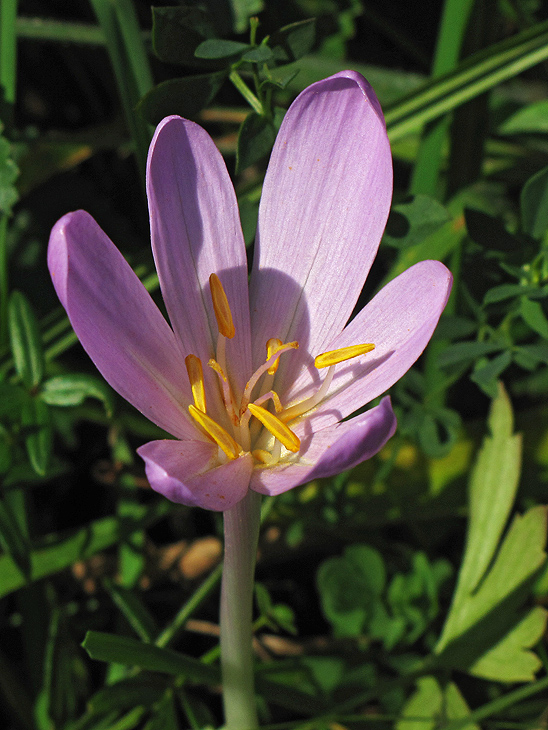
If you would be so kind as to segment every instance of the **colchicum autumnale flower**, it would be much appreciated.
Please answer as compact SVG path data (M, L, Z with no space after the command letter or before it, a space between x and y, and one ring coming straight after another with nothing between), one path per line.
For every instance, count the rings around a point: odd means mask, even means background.
M279 131L264 183L250 284L235 192L221 156L207 132L192 122L173 116L159 124L148 154L147 184L153 252L171 327L114 244L85 211L67 214L53 228L47 257L55 288L81 343L110 385L152 421L176 438L150 442L139 448L151 486L173 501L215 510L229 510L251 490L273 496L312 479L329 476L352 467L375 454L394 433L396 422L388 397L366 412L345 421L352 413L387 390L416 361L430 339L451 290L451 273L438 261L419 262L385 286L347 325L377 250L389 212L392 190L391 155L382 112L372 89L362 76L348 70L309 86L292 104Z

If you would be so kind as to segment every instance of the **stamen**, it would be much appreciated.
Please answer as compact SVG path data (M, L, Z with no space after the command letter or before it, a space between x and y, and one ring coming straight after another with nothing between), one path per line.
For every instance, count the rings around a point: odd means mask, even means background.
M283 408L279 397L275 391L272 390L262 395L254 401L254 405L261 405L270 399L273 401L276 413L282 412Z
M297 452L300 447L300 440L279 418L260 406L250 403L248 406L249 411L269 430L287 449L293 452Z
M189 410L190 414L197 422L218 445L229 459L233 460L237 459L241 451L239 444L235 441L229 433L205 413L201 411L193 405L189 405Z
M268 372L277 361L282 353L290 349L298 349L298 342L291 342L283 344L276 345L273 352L263 365L258 368L247 383L243 395L240 410L240 416L244 414L251 397L252 392L260 377L266 372Z
M335 371L335 367L333 364L329 369L326 376L319 389L311 396L284 409L279 417L282 422L287 423L305 413L321 402L326 396L333 379Z
M281 340L277 338L272 338L267 341L266 347L267 353L267 362L275 354L279 351L280 348L283 344ZM279 364L279 358L275 360L273 365L267 371L269 375L275 374L278 368Z
M226 294L218 276L213 272L209 278L213 307L219 331L223 336L232 339L235 335L235 329L230 308Z
M256 449L251 452L254 459L264 464L269 465L274 461L274 459L271 454L267 451L263 449Z
M191 387L195 407L199 410L204 413L206 412L206 400L204 382L202 363L198 357L190 353L185 359L185 363Z
M234 406L230 385L222 367L216 360L212 358L208 362L208 366L214 370L220 379L223 401L233 424L238 426L239 420L238 416L236 413Z
M316 368L318 369L331 366L367 353L375 349L375 345L369 342L368 344L354 345L323 353L316 357L314 363Z

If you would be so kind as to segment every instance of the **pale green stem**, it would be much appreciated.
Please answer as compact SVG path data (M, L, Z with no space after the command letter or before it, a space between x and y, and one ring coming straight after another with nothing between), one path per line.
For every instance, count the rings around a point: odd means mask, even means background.
M221 615L220 619L221 633L221 660L225 717L225 730L255 730L258 726L254 687L252 643L252 613L254 574L259 530L261 496L250 489L245 498L232 508L224 512L224 532L225 546L221 596Z

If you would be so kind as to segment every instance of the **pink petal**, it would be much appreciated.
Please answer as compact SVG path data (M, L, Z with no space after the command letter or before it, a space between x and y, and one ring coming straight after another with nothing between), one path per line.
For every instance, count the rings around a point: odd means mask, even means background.
M439 261L422 261L411 267L386 285L329 345L326 349L331 350L362 343L375 343L374 351L336 366L335 375L327 397L307 419L315 430L320 430L346 417L387 390L404 375L421 354L431 338L451 291L452 277L448 269ZM316 387L310 374L319 382L320 374L313 366L313 359L310 355L309 369L304 371L282 401L286 405L311 393ZM295 426L297 434L302 426Z
M223 159L208 134L200 126L174 115L163 120L158 127L151 145L148 159L147 184L153 250L163 295L172 325L182 344L184 355L192 353L200 357L205 364L214 354L218 331L211 301L209 279L210 273L217 273L225 289L232 312L236 333L235 337L227 342L227 360L232 363L231 378L234 386L242 390L250 374L251 355L246 255L235 193ZM218 392L214 374L206 367L207 393Z
M52 230L48 251L48 263L54 286L81 343L101 373L114 389L152 421L179 438L197 433L186 412L185 403L192 402L184 362L172 331L146 290L118 250L89 214L78 210L61 218Z
M301 441L301 448L297 457L289 457L288 463L270 468L256 468L253 473L250 485L252 489L263 494L276 495L312 480L331 476L352 468L377 453L394 433L396 428L396 420L388 396L376 407L363 414L343 423L303 437Z
M388 215L392 193L392 166L390 149L380 106L370 85L357 73L346 71L312 85L303 91L289 109L279 132L270 161L261 198L257 243L251 282L251 301L254 363L264 361L264 346L269 337L277 337L284 341L298 340L302 349L318 353L343 329L353 309L378 248ZM277 383L291 381L299 368L299 358L286 356L281 361Z
M136 451L144 459L146 474L152 488L174 502L217 511L223 511L232 507L244 497L247 492L253 464L251 455L247 453L234 460L218 465L218 447L210 442L161 440L147 443Z

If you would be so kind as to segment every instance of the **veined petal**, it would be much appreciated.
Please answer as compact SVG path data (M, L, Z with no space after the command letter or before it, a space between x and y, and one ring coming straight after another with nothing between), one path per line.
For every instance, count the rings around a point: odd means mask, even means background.
M197 441L160 440L147 443L136 450L145 462L146 475L152 488L174 502L217 511L223 511L232 507L244 497L247 491L253 464L252 456L248 453L218 466L218 448L216 444Z
M243 390L247 373L251 372L251 354L246 254L235 193L223 159L208 134L193 122L173 116L163 120L158 127L150 147L147 170L147 185L153 250L163 295L172 325L181 342L184 355L193 354L206 363L214 354L218 331L210 293L209 276L217 273L228 299L236 331L235 337L226 343L227 360L232 364L231 380L234 387ZM208 392L217 392L214 373L206 374Z
M264 183L260 206L258 232L251 283L251 308L255 367L264 357L264 344L271 336L285 341L298 340L301 348L319 353L344 327L353 309L378 248L388 215L392 193L392 169L391 154L381 109L372 89L360 74L346 71L313 84L302 92L288 110L277 137ZM280 364L281 382L290 382L297 372L299 357L284 357Z
M301 448L298 459L289 458L287 462L270 468L255 468L251 480L250 487L260 493L274 496L313 479L328 477L353 467L377 453L393 434L396 428L396 419L391 406L390 399L386 396L378 406L348 421L312 434L301 441Z
M90 215L82 210L63 216L52 229L48 249L48 265L56 291L68 315L74 330L87 353L110 385L149 419L173 435L180 437L195 435L195 430L186 412L186 404L192 401L184 363L174 334L146 290L122 255Z
M411 366L419 357L431 338L451 291L452 277L448 269L439 261L422 261L411 267L387 284L364 308L332 342L328 348L333 350L361 342L373 342L376 350L336 366L335 374L327 395L320 405L307 418L314 429L320 430L346 417L390 388ZM285 406L315 388L310 375L311 369L303 371L290 392L280 396ZM299 436L302 426L289 424Z

